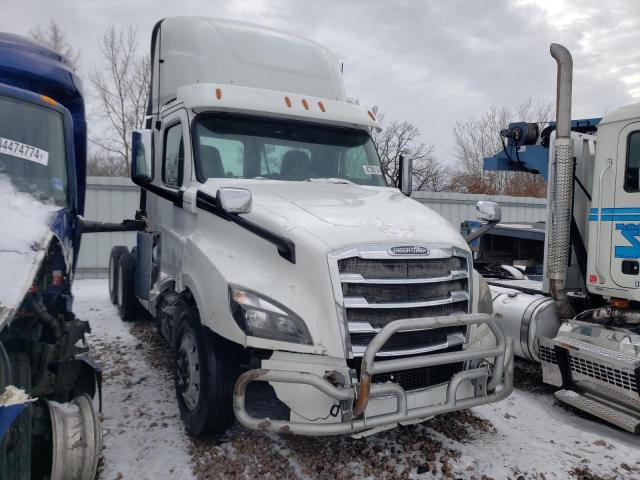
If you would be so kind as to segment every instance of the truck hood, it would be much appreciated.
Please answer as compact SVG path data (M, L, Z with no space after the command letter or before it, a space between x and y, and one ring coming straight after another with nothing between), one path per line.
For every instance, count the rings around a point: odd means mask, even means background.
M29 194L17 191L6 175L0 175L0 214L1 224L5 226L0 237L0 330L9 321L22 302L33 282L53 235L50 225L60 207L43 203Z
M398 189L313 181L302 182L243 179L210 179L201 189L214 197L217 189L224 186L249 189L253 194L253 210L245 217L294 241L298 237L311 235L323 243L327 251L361 243L396 243L400 245L425 244L443 244L468 250L468 246L460 234L448 221L428 207L403 195Z

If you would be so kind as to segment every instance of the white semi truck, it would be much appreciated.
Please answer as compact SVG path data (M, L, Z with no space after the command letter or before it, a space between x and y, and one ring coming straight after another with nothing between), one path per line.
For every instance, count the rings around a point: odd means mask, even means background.
M601 119L571 120L572 57L562 45L552 44L551 52L558 64L557 121L538 134L537 125L517 123L500 133L509 141L504 151L485 160L485 168L545 173L548 165L549 192L544 257L544 280L536 289L534 281L491 278L494 301L494 314L502 323L507 335L515 338L515 354L541 363L544 382L559 388L555 395L560 401L599 417L631 432L640 433L640 240L640 102L613 111Z
M386 184L369 130L380 127L371 111L346 101L340 64L328 50L306 39L257 26L207 18L179 17L158 21L152 36L152 83L146 128L133 133L132 178L143 189L138 217L147 223L134 251L115 246L110 260L110 293L123 319L133 319L140 305L152 315L160 331L174 349L177 402L187 431L196 436L225 428L235 417L248 428L308 435L350 434L415 422L433 415L502 400L512 391L512 347L491 315L491 296L487 283L474 271L469 245L445 219L407 196L411 189L410 164L403 161L401 191ZM480 215L489 222L500 219L494 204L479 205Z

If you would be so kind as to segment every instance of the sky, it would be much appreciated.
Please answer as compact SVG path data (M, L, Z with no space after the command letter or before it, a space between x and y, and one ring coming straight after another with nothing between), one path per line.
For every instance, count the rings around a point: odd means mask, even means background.
M554 100L556 67L548 52L550 42L562 43L572 52L574 59L573 119L600 116L618 107L640 99L640 2L632 0L583 0L577 3L558 0L449 0L445 1L377 0L234 0L0 0L0 30L25 35L37 25L46 26L53 19L62 27L72 45L81 51L80 73L85 79L89 72L103 67L96 43L109 25L137 28L141 48L149 49L151 30L156 21L167 16L192 15L226 18L264 25L308 37L328 47L344 63L344 79L348 96L357 98L366 106L378 106L388 120L407 120L416 124L421 132L421 141L435 145L437 157L445 163L452 163L452 128L456 120L479 116L491 106L516 107L529 98L545 102Z

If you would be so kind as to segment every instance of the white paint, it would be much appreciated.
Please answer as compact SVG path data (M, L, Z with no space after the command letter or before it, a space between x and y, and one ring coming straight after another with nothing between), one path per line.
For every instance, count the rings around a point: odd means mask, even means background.
M152 104L161 106L176 98L179 87L199 83L215 83L223 85L234 86L240 85L253 88L288 92L342 101L346 100L339 62L333 54L324 47L308 39L263 27L235 21L202 17L170 17L163 21L160 28L161 42L157 42L154 68ZM215 89L209 95L215 100ZM162 64L157 63L159 57L163 60ZM284 97L280 101L284 106Z
M427 192L419 191L412 194L412 198L427 206L444 217L456 229L464 219L475 219L476 212L475 205L478 200L494 200L500 204L504 222L521 221L544 221L546 214L546 199L526 197L494 196L475 194L464 194L448 192ZM124 218L133 218L139 205L139 189L126 177L87 177L87 186L85 218L111 222L119 222ZM105 276L108 265L109 254L112 246L119 245L133 246L135 242L135 232L114 232L88 235L83 236L78 264L77 277L96 276ZM294 222L287 228L295 228Z

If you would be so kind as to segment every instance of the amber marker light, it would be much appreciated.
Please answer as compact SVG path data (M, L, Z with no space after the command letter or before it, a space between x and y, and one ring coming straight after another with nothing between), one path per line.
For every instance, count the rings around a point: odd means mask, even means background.
M290 98L287 96L284 97L286 105L290 108L291 108L292 104Z
M45 95L41 95L40 98L43 101L48 104L53 106L57 106L58 104L59 103L55 100Z
M222 97L222 92L220 88L216 88L216 98L220 100Z

